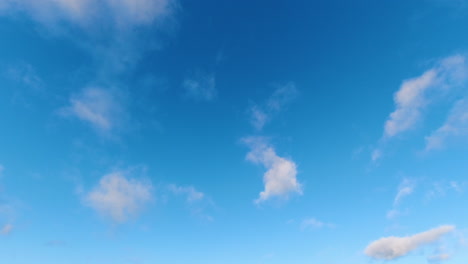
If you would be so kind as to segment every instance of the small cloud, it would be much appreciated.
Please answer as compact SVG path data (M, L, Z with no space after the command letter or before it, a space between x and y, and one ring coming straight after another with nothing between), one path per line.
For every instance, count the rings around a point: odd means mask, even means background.
M115 128L121 122L121 118L125 117L125 112L116 95L115 95L109 90L96 87L84 88L79 94L73 95L70 99L70 105L60 110L60 114L64 116L73 116L89 124L99 131L108 132Z
M185 79L183 83L183 87L185 90L187 97L188 97L197 101L212 101L217 97L216 82L214 73L205 73L200 71L193 74L189 77Z
M187 202L191 203L202 200L205 196L204 193L197 191L194 187L190 186L179 186L172 184L168 186L168 189L173 193L177 195L182 195L186 196L186 198Z
M388 260L393 260L407 255L415 250L424 246L431 243L438 241L444 235L455 230L455 226L445 225L420 233L411 236L401 237L385 237L377 240L373 242L368 245L364 252L366 255L375 259Z
M327 227L328 228L333 228L335 225L329 223L325 223L318 220L314 218L310 218L302 221L300 226L302 231L303 230L314 229L319 229Z
M427 259L429 263L439 263L446 260L450 259L452 257L448 254L445 253L441 254L440 254L428 257Z
M3 173L5 169L3 165L1 163L0 166L0 179L3 175Z
M467 182L447 181L438 181L432 183L430 188L428 192L427 190L426 197L426 199L429 200L444 196L449 192L454 193L452 192L460 193L464 192L465 189L467 185Z
M25 63L18 63L18 64L10 67L5 71L5 75L13 81L33 90L40 90L44 85L42 80L37 73L35 69L32 65Z
M403 180L398 188L398 191L396 196L395 197L394 202L394 206L397 206L401 201L404 197L408 196L413 193L415 186L415 182L411 180L407 179L403 179Z
M408 196L412 194L415 188L416 184L414 180L411 180L407 178L403 179L399 186L393 202L393 208L387 212L387 213L386 217L389 219L393 219L403 214L398 208L398 207L403 199Z
M14 226L11 224L7 224L3 226L0 230L0 235L9 235L13 230Z
M268 144L265 139L257 137L249 137L243 139L243 142L249 146L251 150L247 155L246 159L251 162L263 165L267 170L263 177L264 187L264 191L261 192L259 197L254 203L261 203L273 197L286 197L291 193L297 193L302 194L302 189L301 185L297 180L297 168L296 163L289 159L284 158L277 155L273 147Z
M99 183L95 188L85 195L84 200L85 205L93 209L100 214L111 219L112 220L117 223L122 223L126 221L131 217L136 216L152 198L152 185L146 182L128 178L124 172L118 171L106 175L102 177Z
M444 124L436 130L429 136L426 137L426 145L425 150L429 151L443 148L445 143L449 138L453 137L468 136L468 98L465 98L456 102L453 107Z
M386 216L388 219L392 219L395 218L401 214L401 212L400 211L396 209L393 209L388 211Z
M382 156L382 151L380 149L376 149L372 152L371 156L371 160L374 162L375 162L381 158Z
M211 222L215 219L206 212L213 208L214 204L211 199L204 194L204 193L199 191L192 186L179 186L174 184L170 184L167 188L172 194L183 197L192 215L196 216L198 218L206 220Z
M287 105L297 97L298 92L294 83L290 82L283 85L278 86L271 96L261 105L253 105L249 110L250 118L251 118L250 122L255 129L260 131L272 118L272 116L278 113Z

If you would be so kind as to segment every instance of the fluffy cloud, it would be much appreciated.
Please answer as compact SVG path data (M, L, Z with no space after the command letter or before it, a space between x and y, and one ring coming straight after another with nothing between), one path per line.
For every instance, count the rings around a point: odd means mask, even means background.
M468 99L466 98L456 102L444 124L439 128L433 132L430 136L426 137L426 151L442 148L445 142L449 137L464 136L468 135Z
M256 164L262 164L267 170L263 177L264 187L264 191L261 192L259 198L254 202L260 203L276 196L286 196L290 193L294 192L302 194L302 189L300 184L297 180L297 171L296 164L291 160L278 156L273 147L268 144L263 138L252 137L242 139L252 150L247 155L246 159Z
M55 23L61 21L69 22L83 26L90 25L99 20L102 24L103 19L109 19L115 24L120 27L143 25L149 24L172 13L175 1L171 0L44 0L40 1L32 0L4 0L0 5L0 10L7 11L23 11L29 14L35 19L44 23Z
M108 90L103 89L101 88L94 87L90 88L87 88L70 98L70 105L60 111L64 116L73 116L92 125L95 128L101 131L107 132L116 127L120 121L125 115L125 112L121 104L115 95Z
M0 235L7 235L11 233L14 227L12 226L14 225L8 224L7 224L1 228L0 231Z
M151 184L133 179L128 179L123 172L114 172L103 177L97 186L84 197L84 201L86 205L92 208L102 215L109 218L118 223L126 222L130 217L134 216L143 209L143 208L152 198L152 188Z
M411 236L401 237L385 237L370 243L364 252L368 256L377 259L388 260L392 260L401 257L405 256L415 250L421 247L426 245L437 241L444 235L454 230L455 228L454 226L446 225L447 226L442 226L420 233Z
M261 105L253 105L249 110L251 119L250 121L253 127L258 130L262 130L265 125L271 120L272 116L279 112L287 105L297 96L298 92L294 83L290 82L283 85L279 86L267 100Z
M190 186L179 186L172 184L168 186L168 187L171 192L177 195L182 195L186 196L187 202L191 203L202 200L205 196L204 193L197 191L194 187Z
M184 80L183 85L184 88L188 97L198 101L210 101L214 100L217 96L216 84L215 77L213 73L206 73L198 72L187 78Z

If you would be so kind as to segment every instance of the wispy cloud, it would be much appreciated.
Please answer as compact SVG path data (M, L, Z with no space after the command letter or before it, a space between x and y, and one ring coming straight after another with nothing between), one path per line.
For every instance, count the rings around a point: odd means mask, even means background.
M468 98L466 98L456 102L451 111L447 119L443 125L432 133L430 136L426 137L426 151L443 148L445 143L449 138L453 137L468 136Z
M7 224L3 226L0 230L0 235L6 235L10 234L13 230L14 226L11 224Z
M99 131L105 132L109 132L117 126L126 115L125 111L117 96L110 91L102 88L94 87L84 89L79 93L70 97L70 105L60 110L60 113L65 116L73 116L89 124Z
M30 0L5 0L0 5L0 11L7 12L25 12L40 22L48 24L57 24L60 22L69 22L84 27L90 27L94 22L108 20L119 27L123 27L145 25L152 23L156 20L171 14L174 6L177 2L170 0L104 0L99 1L91 0L44 0L40 1Z
M166 186L170 192L175 195L183 197L188 208L192 215L198 218L209 221L213 221L214 217L210 214L210 210L214 208L214 204L212 200L203 193L192 186L181 186L173 184Z
M397 259L397 258L405 256L417 249L431 243L438 241L444 235L455 230L455 226L445 225L420 233L411 236L401 237L385 237L377 240L369 244L364 253L368 256L376 259L389 260Z
M413 180L405 178L406 179L403 179L398 188L397 193L394 199L393 204L393 208L387 212L387 218L391 219L396 217L400 215L401 213L398 207L404 198L412 194L413 193L416 186L416 182Z
M449 254L443 253L442 254L434 255L427 258L428 262L431 263L439 263L446 260L448 260L452 257Z
M214 100L217 96L216 81L214 73L209 73L197 71L183 81L183 86L185 90L187 97L188 97L197 101L210 101Z
M3 165L1 163L0 166L0 179L3 175L3 173L5 169Z
M310 219L305 219L302 221L300 226L301 230L319 229L326 228L331 228L335 227L335 225L330 223L326 223L318 220L315 218L308 218Z
M468 66L465 56L461 55L455 55L438 61L435 66L425 71L422 75L404 81L394 96L395 109L389 116L385 123L383 136L380 141L380 146L375 149L372 154L372 160L377 161L382 155L382 147L387 140L412 129L423 119L423 114L428 107L435 101L440 100L450 93L456 93L459 87L462 87L468 79ZM447 134L449 129L442 127L440 131L428 139L428 144L429 148L436 146L441 139ZM464 125L458 109L455 117L449 118L449 122L458 125ZM458 107L463 108L464 106Z
M295 162L289 159L278 156L272 146L268 144L266 139L259 137L249 137L243 139L243 142L249 146L251 150L246 157L247 160L254 163L263 165L267 170L263 177L264 187L264 191L261 192L259 198L254 202L261 203L273 197L286 197L291 193L295 193L302 194L302 188L297 179L297 167Z
M262 130L265 125L271 120L273 116L279 112L291 102L297 96L298 92L297 88L293 82L290 82L283 85L279 85L270 97L263 103L259 105L256 104L250 107L249 111L250 115L250 122L254 128L258 130Z
M408 196L413 193L415 187L415 183L413 180L407 179L405 178L400 184L398 188L398 191L395 197L394 202L394 206L398 205L402 200L404 197Z
M202 200L205 196L204 193L198 191L192 186L178 186L174 184L169 184L168 188L171 192L177 195L184 195L186 198L187 202L191 203Z
M468 68L464 56L460 55L456 55L442 60L435 67L428 70L420 76L404 81L397 93L395 94L394 99L396 109L390 115L385 124L384 136L388 137L392 137L398 134L406 131L412 129L417 122L421 119L422 110L431 103L432 99L428 93L429 90L440 89L435 93L440 93L464 82L468 77Z
M112 220L117 223L122 223L126 221L131 217L136 216L152 198L152 186L150 183L127 177L126 173L121 171L118 171L102 176L102 178L96 187L84 196L84 204L92 208L100 214L111 219Z
M450 181L435 181L437 182L432 182L432 183L429 189L426 194L426 198L427 200L431 200L436 198L446 196L447 192L456 193L463 193L466 188L468 184L468 182Z

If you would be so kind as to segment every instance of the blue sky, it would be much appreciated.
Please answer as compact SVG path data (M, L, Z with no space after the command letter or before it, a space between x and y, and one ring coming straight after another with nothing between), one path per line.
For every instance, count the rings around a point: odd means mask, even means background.
M468 257L468 217L466 206L468 187L468 34L468 2L464 0L364 1L260 1L115 0L5 0L0 5L0 262L12 264L47 263L124 263L227 263L263 264L296 263L430 263L463 264Z

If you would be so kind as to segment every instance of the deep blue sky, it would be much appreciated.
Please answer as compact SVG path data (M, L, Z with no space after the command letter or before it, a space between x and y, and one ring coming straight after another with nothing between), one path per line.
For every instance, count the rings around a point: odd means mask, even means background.
M388 260L398 263L436 263L463 264L468 255L466 202L468 187L468 59L468 2L464 0L364 1L261 1L113 0L7 0L0 3L0 247L0 262L12 264L53 263L230 263L261 264L292 263L382 263Z

